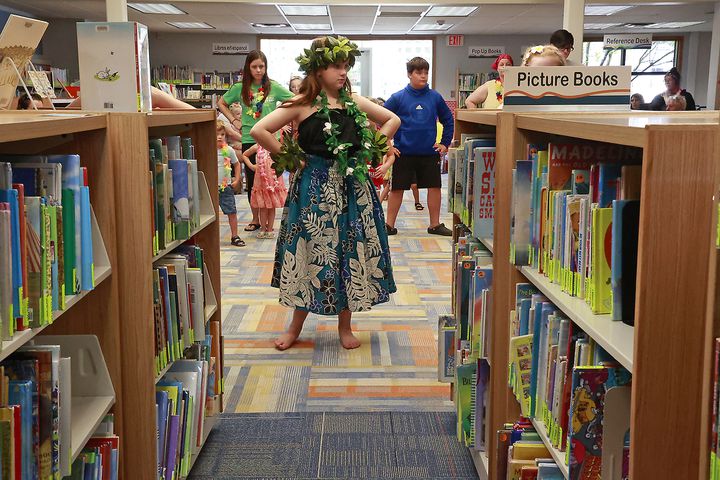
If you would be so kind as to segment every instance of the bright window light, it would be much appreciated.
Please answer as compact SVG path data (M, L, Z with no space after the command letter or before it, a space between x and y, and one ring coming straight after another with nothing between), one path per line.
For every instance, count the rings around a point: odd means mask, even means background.
M214 29L215 27L203 22L166 22L166 23L179 29Z
M327 16L328 14L327 6L323 5L280 5L279 7L284 14L288 16Z
M182 15L187 13L170 4L156 3L128 3L127 6L142 13L149 14L163 14Z
M432 17L466 17L470 15L477 10L478 6L433 6L426 14L425 16Z
M616 5L586 5L584 13L587 16L605 16L612 15L619 12L632 8L632 6Z

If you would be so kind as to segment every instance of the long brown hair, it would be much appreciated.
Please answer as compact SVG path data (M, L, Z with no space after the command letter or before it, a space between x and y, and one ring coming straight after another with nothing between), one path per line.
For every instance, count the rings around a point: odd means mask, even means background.
M283 107L311 105L320 93L322 89L320 82L315 75L316 71L311 71L302 80L297 97L284 103ZM317 48L327 47L331 46L326 36L315 38L312 42L310 49L313 51ZM352 95L351 83L348 76L343 88L347 91L348 95Z
M243 77L241 94L243 102L246 106L250 106L251 98L251 86L254 81L250 67L251 63L259 58L264 63L266 68L265 73L261 81L261 85L264 91L264 95L266 99L270 94L271 86L271 81L267 73L267 69L268 63L265 54L259 50L253 50L247 55L243 69Z

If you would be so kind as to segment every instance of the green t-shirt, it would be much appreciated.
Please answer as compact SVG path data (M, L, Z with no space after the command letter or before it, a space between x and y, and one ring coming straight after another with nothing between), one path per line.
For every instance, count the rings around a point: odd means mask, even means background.
M234 84L223 96L223 98L235 116L241 119L242 125L242 143L255 143L254 139L250 136L250 130L257 122L261 118L275 110L278 105L294 96L292 93L272 79L270 91L262 106L261 116L256 117L257 108L256 103L258 103L253 101L251 106L244 105L242 98L242 82ZM252 96L256 96L260 86L253 83L251 87ZM238 109L242 109L242 113L240 116Z

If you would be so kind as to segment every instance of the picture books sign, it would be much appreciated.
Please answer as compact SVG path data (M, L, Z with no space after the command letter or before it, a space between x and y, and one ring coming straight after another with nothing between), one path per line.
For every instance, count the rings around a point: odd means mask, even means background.
M505 69L504 86L504 109L517 111L538 110L629 110L631 75L631 66L573 67L509 67Z

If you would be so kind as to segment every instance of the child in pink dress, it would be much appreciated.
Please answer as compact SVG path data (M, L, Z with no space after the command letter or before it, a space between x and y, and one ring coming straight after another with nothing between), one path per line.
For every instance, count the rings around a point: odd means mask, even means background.
M259 209L260 230L258 233L258 238L275 238L275 233L273 227L275 216L275 208L283 208L287 195L287 189L282 176L278 177L272 167L273 162L268 151L259 146L256 157L256 164L251 167L255 172L255 180L252 191L251 202L251 207Z

